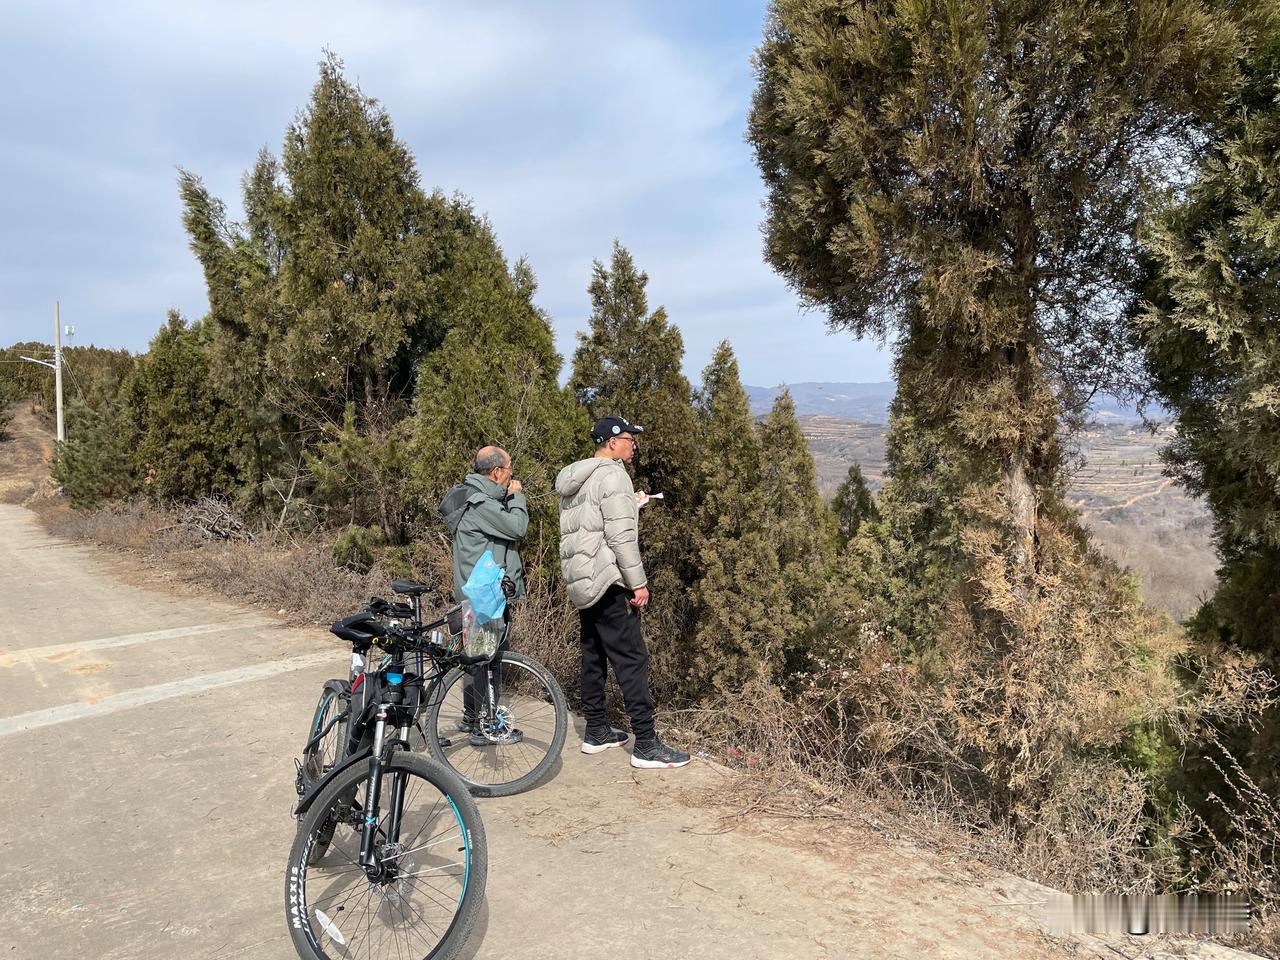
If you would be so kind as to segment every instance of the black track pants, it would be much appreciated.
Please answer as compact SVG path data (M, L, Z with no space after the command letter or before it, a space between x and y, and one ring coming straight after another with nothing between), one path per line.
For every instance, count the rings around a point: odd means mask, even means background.
M630 605L631 591L614 584L593 607L579 611L581 622L581 692L584 716L589 727L604 727L607 723L605 709L605 688L607 665L611 664L622 692L634 735L638 741L651 739L655 736L654 705L649 686L649 654L642 638L640 613Z

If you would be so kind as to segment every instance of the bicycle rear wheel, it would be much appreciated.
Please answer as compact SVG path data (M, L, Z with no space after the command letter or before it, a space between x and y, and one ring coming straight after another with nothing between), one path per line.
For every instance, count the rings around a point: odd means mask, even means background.
M304 750L301 763L300 782L303 795L313 789L315 784L343 757L349 718L336 719L349 710L351 697L349 685L346 681L333 679L326 682L314 713L307 735L308 744L327 727L327 731L321 739Z
M292 849L286 876L286 918L296 951L305 960L402 960L406 957L442 960L455 957L469 937L483 900L487 873L487 844L476 804L450 771L423 757L399 751L394 754L383 777L377 818L378 828L377 854L384 876L372 881L359 863L362 822L366 816L367 764L359 763L335 777L323 790L304 816ZM399 835L390 836L391 806L397 779L404 783ZM330 824L334 826L325 854L317 858L313 850Z
M431 755L457 772L474 796L489 797L507 796L531 789L547 780L564 745L568 727L567 703L561 687L548 670L533 657L505 650L489 669L495 671L499 695L497 716L478 715L471 724L466 705L466 689L472 681L471 674L455 668L446 676L426 712L424 735Z

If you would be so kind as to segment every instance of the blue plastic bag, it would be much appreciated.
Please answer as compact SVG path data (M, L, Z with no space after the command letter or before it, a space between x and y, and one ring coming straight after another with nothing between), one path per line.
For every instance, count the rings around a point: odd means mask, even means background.
M490 550L486 550L478 561L463 588L463 593L470 602L475 613L477 624L482 625L490 621L501 618L505 610L506 598L501 588L504 571L495 561Z

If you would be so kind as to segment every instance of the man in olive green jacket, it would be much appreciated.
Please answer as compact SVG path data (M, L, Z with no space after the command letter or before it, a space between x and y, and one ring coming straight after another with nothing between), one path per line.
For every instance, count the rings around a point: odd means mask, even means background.
M525 584L519 544L527 532L529 519L526 499L520 481L513 479L511 459L505 451L495 446L486 446L477 452L473 472L447 493L440 507L440 514L452 534L454 590L456 600L463 600L462 588L487 549L515 585L515 598L525 596Z
M591 434L597 446L595 456L566 466L555 479L560 498L560 553L563 577L570 599L578 609L581 622L581 693L586 724L582 753L593 754L627 743L627 735L606 723L605 690L607 666L611 664L622 692L635 738L630 765L641 768L672 768L689 763L689 754L665 746L656 735L653 701L648 681L649 655L641 633L640 610L648 603L649 593L638 542L639 501L624 463L631 462L642 428L617 417L606 417L597 422Z
M455 599L464 600L463 588L477 563L487 550L513 583L512 600L525 596L525 583L519 545L527 531L529 519L526 499L520 481L513 479L511 457L497 446L486 446L477 452L472 473L448 492L440 506L440 513L453 537L453 574ZM518 743L524 738L521 730L509 730L497 738L484 734L479 719L486 698L485 684L492 681L495 699L501 701L500 670L481 665L470 669L471 679L463 691L464 715L458 726L459 732L467 733L472 746L486 747L494 743ZM505 632L499 650L507 648ZM501 651L492 663L501 663Z

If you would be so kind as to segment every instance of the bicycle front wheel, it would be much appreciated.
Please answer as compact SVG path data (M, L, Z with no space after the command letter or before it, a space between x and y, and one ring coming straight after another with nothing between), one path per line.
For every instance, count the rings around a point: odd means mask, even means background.
M369 811L367 801L368 764L358 764L340 774L325 786L305 815L292 848L286 879L286 917L295 949L304 960L403 960L407 957L442 960L455 957L468 939L483 901L487 872L487 842L475 803L453 774L427 759L400 751L394 753L382 780L377 810ZM377 818L377 879L372 879L359 863L362 825L367 815ZM326 852L318 858L313 851L329 832ZM402 797L398 821L392 815L396 794Z
M548 670L533 657L506 650L487 670L498 695L496 713L488 711L485 691L475 691L473 673L455 668L446 676L428 708L423 733L432 757L454 769L475 797L507 796L534 788L549 777L564 745L568 726L567 704L561 687Z

